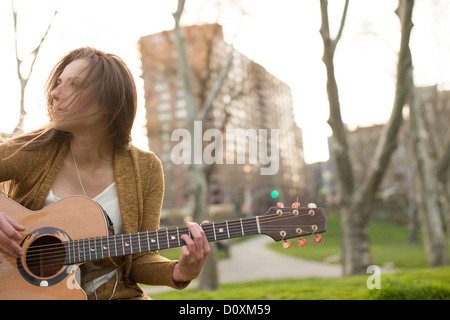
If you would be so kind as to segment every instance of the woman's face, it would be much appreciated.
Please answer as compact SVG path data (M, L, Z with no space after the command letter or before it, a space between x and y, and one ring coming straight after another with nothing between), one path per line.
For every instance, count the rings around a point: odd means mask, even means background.
M51 92L52 102L50 108L53 128L74 133L95 129L97 132L104 128L105 114L95 99L90 99L87 93L89 92L88 88L82 88L83 83L88 74L88 61L80 59L74 61L67 65L58 79L54 88Z

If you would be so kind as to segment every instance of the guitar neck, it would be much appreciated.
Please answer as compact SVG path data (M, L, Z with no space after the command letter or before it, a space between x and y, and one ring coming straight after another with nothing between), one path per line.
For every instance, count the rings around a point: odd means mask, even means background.
M189 229L185 226L182 227L167 228L149 231L93 238L82 239L66 242L64 243L66 254L65 264L74 264L127 255L179 247L186 244L180 237L184 234L191 236ZM258 216L254 217L222 221L201 225L209 242L228 239L261 233Z

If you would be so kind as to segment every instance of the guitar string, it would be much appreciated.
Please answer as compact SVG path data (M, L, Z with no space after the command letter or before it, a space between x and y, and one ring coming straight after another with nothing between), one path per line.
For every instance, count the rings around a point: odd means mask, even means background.
M73 243L78 242L78 244L73 245L79 247L73 255L83 256L84 259L87 256L92 257L88 250L92 245L89 247L90 244L88 242L88 248L86 248L86 243L85 239L74 240ZM160 229L158 230L161 234L160 245L161 246L165 247L167 244L170 248L170 239L167 243L167 233L170 237L175 235L176 229ZM50 252L47 256L53 258L50 253L56 257L58 262L64 261L67 253L66 251L66 247L63 246L61 242L57 244L45 245L43 246L51 246L58 247L60 256L55 255L55 251ZM242 234L240 228L241 228L241 220L236 220L227 224L232 226L229 231L230 233L230 238L236 236L241 236ZM145 238L142 240L140 236L144 235L144 233L146 237L147 232L141 232L139 237L137 234L128 234L131 241L131 245L135 245L134 240L139 240L139 243L144 244L144 247L149 246L144 242L147 242ZM270 217L264 216L259 218L260 220L260 224L270 222L270 220L274 220L274 218L279 220L283 217L277 216ZM123 247L122 235L116 235L116 239L107 243L112 247L117 246L117 240ZM212 223L204 226L205 232L212 232L213 227ZM117 252L117 250L113 248L109 248L107 255L110 256L115 256L114 252ZM249 222L250 219L254 221L254 218L242 218L242 223ZM217 236L217 234L215 239L214 235L209 235L208 241L216 240ZM251 229L247 228L247 232L255 233L256 229L255 228ZM39 262L42 257L42 250L35 254L40 255ZM124 250L118 250L125 254L122 255L131 254ZM284 226L279 226L271 229L275 230L279 230L280 227L286 227ZM32 262L32 258L28 257L27 260L30 264ZM186 229L181 231L181 233L187 231L187 227L180 227ZM148 233L154 233L155 237L157 234L156 230ZM102 238L90 238L91 241L95 239L97 240ZM224 222L218 222L217 224L228 222L226 221ZM282 218L289 218L289 216L285 216ZM171 247L178 247L177 245L173 246L173 243ZM179 242L175 239L175 240L171 240L175 242ZM305 228L305 226L296 226L301 227ZM149 251L157 250L157 248L154 249ZM223 240L227 238L222 239L217 239L218 240ZM48 257L46 261L50 261ZM269 228L265 227L266 231ZM80 246L85 249L80 249ZM212 230L207 231L208 228ZM123 235L125 238L127 235ZM288 227L293 227L291 226L285 226ZM34 248L39 247L38 245ZM119 237L122 239L117 239ZM306 233L303 235L307 235ZM105 241L108 242L108 240Z
M173 233L177 233L177 228L164 228L162 229L155 230L149 231L144 231L132 234L133 233L127 234L121 234L113 236L99 237L93 238L79 239L68 241L72 243L92 240L90 241L101 239L107 241L109 239L116 239L114 240L109 240L110 241L122 241L122 238L126 237L130 238L130 235L134 238L139 237L143 235L152 234L152 236L161 236L156 234L159 232L166 234L166 230ZM251 217L249 218L243 218L238 220L228 221L223 221L210 223L203 226L202 227L205 231L209 228L213 229L213 223L215 224L214 228L221 224L228 224L229 231L234 229L239 230L242 228L241 223L242 219L242 225L249 222L254 224L255 220L255 217ZM273 214L266 216L259 216L260 225L266 222L271 222L275 220L285 219L294 217L294 215L288 216L280 216ZM33 247L41 249L44 248L58 247L61 243L55 244L46 244ZM188 230L187 227L178 227L178 232L183 232ZM308 214L301 215L296 216L301 217L308 216Z
M137 232L138 233L121 234L113 236L100 237L94 238L78 239L71 241L73 242L86 240L101 239L107 239L120 238L128 236L129 237L130 235L135 238L139 236L144 235L151 234L158 237L157 232L166 234L166 231L176 233L177 228L171 228L164 228L156 230ZM247 222L253 223L256 221L255 217L251 217L247 218L241 218L243 219L229 221L229 220L217 222L212 222L202 226L204 230L216 228L219 224L227 224L229 229L231 230L235 229L240 230L244 224L249 223ZM286 215L280 216L273 214L263 216L258 216L260 225L269 222L276 220L280 220L289 219L297 217L304 217L310 214L305 214L294 216L293 214L288 216ZM189 230L184 226L179 228L178 226L178 231L184 230L182 231ZM47 245L42 245L37 247L51 246L54 244L49 244ZM117 240L122 241L122 238Z
M74 247L76 246L78 250L74 250L74 256L86 258L87 255L90 259L92 255L88 250L98 246L96 242L105 240L108 245L107 256L117 256L114 253L118 251L124 253L123 255L130 254L124 250L122 238L129 238L131 243L128 243L127 247L139 244L148 249L148 244L147 235L158 236L159 245L169 249L171 242L179 243L177 239L179 234L184 234L188 231L187 227L179 227L177 231L175 228L167 229L162 229L146 232L142 232L134 234L128 234L109 237L102 237L86 239L80 239L69 242L36 246L32 247L37 251L35 255L39 255L39 259L32 258L33 254L27 255L27 265L32 263L36 260L41 261L44 254L46 256L45 261L47 262L56 261L60 264L65 262L67 254L67 248L63 243L73 243ZM242 235L242 226L249 222L254 223L256 218L245 218L239 220L218 222L214 225L211 223L203 226L206 233L212 233L216 227L220 229L220 225L228 222L228 231L230 234L230 238ZM259 216L260 224L266 224L275 220L282 220L294 217L286 215L283 216L273 215L268 216ZM228 237L221 239L217 239L217 232L215 237L214 234L207 235L207 241L228 239ZM291 228L295 228L292 226L278 226L271 228L264 227L266 231L277 230L284 227ZM247 225L246 230L249 234L254 234L257 228L253 228L249 229ZM117 246L117 241L119 241L119 246L122 245L122 249L110 248ZM177 238L168 241L167 236L171 237L176 235ZM172 247L176 247L180 246L172 243ZM40 251L39 247L48 247ZM305 228L306 227L297 225L297 227ZM157 248L148 251L159 250ZM42 253L46 250L49 253ZM93 254L97 257L100 254ZM152 244L156 246L156 242Z
M78 258L74 261L70 263L66 263L66 251L64 250L57 255L51 255L47 254L46 260L44 262L44 267L50 267L56 265L63 267L68 265L90 261L99 260L111 257L120 256L131 254L131 252L126 252L118 255L114 254L115 250L110 248L106 257L94 259L88 258L90 255L89 253L80 252L76 255L84 256L82 258ZM26 259L28 268L33 268L33 266L42 266L42 258L35 259ZM242 234L241 232L237 232L231 236L232 239L235 236L241 236ZM301 236L306 236L311 234L315 234L317 232L303 233ZM210 242L215 240L213 236L208 239ZM157 251L158 249L156 248L151 250L144 250L147 251ZM217 239L218 241L228 239L227 237L223 239ZM288 238L296 237L297 235L293 236ZM174 246L170 248L178 247L179 246ZM163 249L167 249L170 247L162 248ZM256 232L256 229L252 230ZM274 230L279 230L278 228Z
M89 248L96 247L96 242L93 247L89 241L83 241L83 239L79 240L75 240L79 243L73 245L78 247L78 249L74 251L74 256L78 256L80 260L81 254L85 259L87 255L91 259L92 254L89 252ZM58 247L60 256L55 255L56 251L52 251L47 254L47 261L49 261L48 257L54 258L51 256L53 255L58 263L64 262L67 253L65 248L62 243L59 243L54 245L54 246ZM123 253L122 255L130 254L133 251L127 252L124 250L119 250L110 247L117 247L117 240L119 240L119 247L121 243L123 245L122 239L117 239L117 237L123 238L119 234L114 241L114 243L110 243L113 241L109 241L108 245L110 245L109 249L106 256L116 256L118 251ZM165 246L170 247L170 238L167 242L167 233L170 237L175 235L174 230L164 229L159 229L159 231L163 233L161 238L159 242L161 247L162 246L165 250ZM143 244L145 249L146 245L148 250L148 244L144 243L147 242L145 238L141 240L141 237L135 235L129 234L129 237L131 241L131 246L136 245L136 243ZM239 236L243 235L242 234L237 225L236 228L231 227L230 233L230 237ZM221 239L217 239L217 234L215 238L214 235L209 235L208 241L219 240L223 240L227 238ZM205 231L210 233L213 228L212 224L211 224L205 226ZM42 250L35 253L41 257L37 260L41 260L43 254ZM248 229L248 227L246 232L255 233L256 229ZM27 258L28 263L33 262L30 254ZM271 229L275 230L279 230L280 226ZM172 241L178 242L177 239L172 239ZM269 219L264 218L263 221L264 222ZM88 242L88 246L86 249L86 243L84 242ZM172 247L178 247L178 245L174 246L172 242ZM137 240L140 242L135 242L132 240ZM301 227L305 228L305 226L296 226ZM209 227L211 230L206 230ZM240 219L238 223L240 226ZM185 231L183 230L180 232L182 233ZM291 225L286 227L292 227ZM157 248L153 249L157 251ZM146 234L148 232L143 232ZM93 238L89 240L96 239ZM152 249L148 251L153 251ZM187 231L187 228L184 229ZM306 233L303 235L307 235ZM156 231L155 234L156 237ZM49 251L49 249L46 250ZM243 221L244 223L244 218ZM310 232L313 233L315 232Z
M76 243L78 247L80 242L99 241L97 240L108 242L122 242L124 238L130 239L132 243L134 239L142 241L141 236L148 236L161 237L161 241L166 241L167 231L172 238L175 234L189 232L187 227L179 227L177 228L171 228L140 232L132 234L122 234L113 236L79 239L63 243ZM214 229L222 224L228 224L228 230L231 232L242 229L241 220L236 220L232 221L226 221L218 222L210 223L201 227L207 232L212 231ZM266 216L259 217L260 225L275 220L290 218L293 216L277 216L273 215L272 217ZM60 243L35 246L33 248L42 250L40 252L51 249L61 247L61 241ZM254 217L242 219L242 225L249 222L254 223L256 218ZM159 236L158 232L163 234ZM306 214L301 216L307 216ZM84 243L80 245L85 245Z
M111 257L115 257L116 255L109 252L110 256L108 256L104 258L92 259L88 259L85 261L84 259L76 260L72 262L68 263L66 263L66 259L65 252L61 252L63 256L59 257L51 256L52 260L47 260L43 262L42 263L42 259L38 259L38 261L29 261L29 259L27 259L27 264L26 262L27 267L32 269L37 266L41 267L45 267L47 268L53 266L57 266L61 267L57 270L60 270L68 265L69 265L91 261L99 260ZM117 255L118 256L122 256L127 255L132 253L125 252L124 254ZM311 234L316 234L314 233L307 233L309 234L304 234L301 236L305 236ZM155 251L158 249L154 249L152 250L148 250L151 251ZM0 270L3 268L0 263ZM215 239L210 239L211 242ZM219 240L223 240L225 239L221 239Z

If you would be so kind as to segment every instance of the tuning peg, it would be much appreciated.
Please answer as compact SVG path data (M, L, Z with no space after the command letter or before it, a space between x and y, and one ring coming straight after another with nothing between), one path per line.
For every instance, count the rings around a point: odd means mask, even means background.
M301 237L300 237L297 243L298 245L298 246L302 247L300 246L305 246L306 244L306 240Z
M317 208L317 205L314 203L310 203L306 206L309 208Z
M297 209L301 207L299 206L301 206L299 202L297 202L299 201L295 202L292 204L292 208L297 208Z
M286 240L285 239L282 245L284 249L287 249L291 247L291 242Z
M284 208L284 204L282 202L278 202L277 205L278 208Z
M317 243L321 242L322 238L323 237L319 235L315 235L314 240L315 243Z

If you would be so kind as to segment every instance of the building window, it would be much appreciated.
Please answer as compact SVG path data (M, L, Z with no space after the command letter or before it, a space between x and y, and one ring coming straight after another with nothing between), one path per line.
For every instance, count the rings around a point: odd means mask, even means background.
M158 120L161 121L171 120L172 116L171 117L171 113L159 113L158 116Z
M167 102L165 102L158 104L158 108L157 106L158 111L167 111L171 109L171 104Z
M177 110L175 113L175 117L179 119L182 118L186 118L187 114L187 110L185 109L179 109L181 110Z
M158 99L161 101L166 101L170 100L170 94L167 92L163 92L158 95Z
M181 109L179 108L184 108L186 105L186 101L183 99L179 100L177 100L175 104L175 107Z
M169 87L170 86L166 83L162 82L157 82L154 87L156 92L160 92L168 89Z

